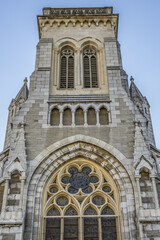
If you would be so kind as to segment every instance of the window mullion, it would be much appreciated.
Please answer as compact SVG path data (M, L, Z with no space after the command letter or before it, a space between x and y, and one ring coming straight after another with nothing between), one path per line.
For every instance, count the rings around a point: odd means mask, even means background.
M60 240L63 240L64 238L64 218L61 218L61 222L60 231Z
M84 233L82 232L84 232L83 225L83 220L81 216L78 220L78 232L79 232L78 236L78 240L83 240Z
M98 217L98 229L99 235L98 233L99 237L99 240L102 240L102 230L101 221L101 217Z
M66 60L66 88L68 88L68 59L69 57L67 55Z
M92 88L92 76L91 63L91 56L89 56L89 64L90 78L90 88Z

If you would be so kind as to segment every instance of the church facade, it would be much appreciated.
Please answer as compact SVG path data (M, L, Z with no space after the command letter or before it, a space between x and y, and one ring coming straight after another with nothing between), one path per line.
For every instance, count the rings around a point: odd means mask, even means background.
M160 240L160 151L156 148L150 113L150 104L137 87L132 76L128 84L128 77L122 66L120 46L117 39L118 27L118 14L114 14L111 6L103 8L67 8L63 9L43 8L43 14L37 16L39 36L39 42L37 46L35 69L31 76L29 90L26 78L22 87L9 106L9 112L4 149L0 154L0 240L124 240Z

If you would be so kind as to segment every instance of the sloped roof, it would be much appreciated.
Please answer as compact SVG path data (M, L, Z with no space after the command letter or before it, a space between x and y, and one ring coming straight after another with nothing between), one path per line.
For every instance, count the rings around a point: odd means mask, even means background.
M24 99L26 101L28 97L29 90L28 89L27 83L28 81L26 77L24 80L24 83L22 87L15 98L15 102L19 101L20 99Z
M146 99L144 97L134 82L134 80L131 76L131 80L130 78L131 82L130 89L130 95L133 100L138 97L143 101Z

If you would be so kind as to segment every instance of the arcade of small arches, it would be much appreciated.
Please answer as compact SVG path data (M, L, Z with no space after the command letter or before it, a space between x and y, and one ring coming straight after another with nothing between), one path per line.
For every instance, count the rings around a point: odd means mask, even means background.
M54 240L64 239L69 240L73 239L80 240L84 239L87 240L91 239L98 240L107 240L111 239L114 240L121 239L120 234L120 219L119 198L116 186L113 180L107 172L96 164L88 160L81 158L80 158L68 163L55 173L53 175L47 184L44 191L43 208L43 239L50 239L51 236Z
M99 126L107 125L111 122L110 115L110 111L107 109L109 108L107 104L99 105L91 104L93 105L88 104L74 105L67 104L69 105L64 104L66 105L53 105L50 107L49 118L49 122L51 126L90 126L94 125Z

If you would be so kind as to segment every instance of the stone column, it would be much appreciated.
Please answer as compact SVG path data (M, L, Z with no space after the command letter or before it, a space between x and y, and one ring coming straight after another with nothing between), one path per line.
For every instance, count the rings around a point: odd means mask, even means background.
M2 210L2 218L4 218L6 209L7 201L8 192L9 184L9 179L11 178L8 177L6 178L5 179L5 185L3 197Z
M100 47L97 51L97 70L98 78L100 81L99 80L99 85L102 85L100 84L104 85L104 76L103 65L102 50Z
M152 175L150 176L152 181L152 185L154 197L155 206L156 210L159 210L159 206L158 197L156 186L155 177L156 176Z
M96 110L96 118L97 122L96 125L99 126L100 126L99 115L99 110Z
M84 85L84 79L83 66L83 52L81 49L79 54L80 64L80 84L82 87L83 89Z
M75 112L76 111L72 110L72 125L74 128L75 124Z
M87 110L85 110L84 113L84 125L85 127L88 126L87 119Z
M136 178L136 180L138 193L139 205L139 209L142 210L143 209L142 202L141 194L139 180L141 177L142 176L138 175L134 177ZM145 239L143 237L143 232L142 225L139 221L139 230L140 240L141 240ZM143 215L143 211L139 211L141 212L138 214L142 216Z
M4 176L3 175L3 169L4 165L4 161L3 159L0 163L0 177Z
M76 58L75 67L74 71L77 79L77 85L81 85L81 78L80 63L80 49L76 49Z
M136 179L138 194L139 204L140 210L142 207L142 201L140 187L139 180L141 176L139 175L134 177L136 178Z
M63 111L60 111L60 122L59 127L62 127L63 125Z
M21 178L21 185L20 196L19 205L19 209L22 210L23 199L23 195L24 189L25 178Z
M59 81L59 70L60 56L60 52L56 47L54 50L54 86L58 86L59 89L59 83L58 85Z

